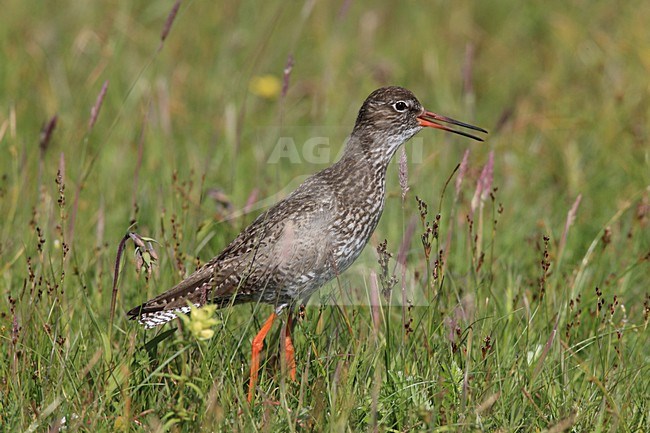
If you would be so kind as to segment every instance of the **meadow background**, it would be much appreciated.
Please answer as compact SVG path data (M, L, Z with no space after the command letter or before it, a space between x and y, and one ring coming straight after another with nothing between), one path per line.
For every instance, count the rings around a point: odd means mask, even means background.
M650 3L642 1L358 2L350 1L182 2L170 28L171 1L36 2L5 0L0 17L0 425L1 431L520 431L633 432L650 430L650 349L647 329L650 311ZM202 342L176 324L147 332L124 317L127 310L171 286L222 249L261 209L287 194L292 186L334 160L366 95L388 83L410 88L428 109L484 127L491 131L484 145L437 131L424 131L407 147L409 189L403 197L396 162L389 168L387 207L373 238L356 265L314 297L294 331L299 381L289 382L278 359L279 325L267 339L266 361L253 406L245 402L251 341L271 307L248 305L217 311L213 337ZM129 230L154 239L157 258L149 274L146 248L135 255L131 239L126 244L111 327L112 282L117 246ZM375 252L386 239L386 254ZM317 148L304 145L319 136Z

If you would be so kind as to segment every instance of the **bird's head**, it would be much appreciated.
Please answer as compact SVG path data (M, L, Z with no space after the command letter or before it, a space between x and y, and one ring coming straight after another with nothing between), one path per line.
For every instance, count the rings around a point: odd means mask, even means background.
M377 148L370 151L380 151L390 158L398 147L424 128L428 127L440 129L465 136L480 141L484 139L460 130L453 129L446 125L453 125L486 133L484 129L427 111L421 104L412 92L402 87L392 86L378 89L371 93L363 104L359 112L351 138L374 143Z

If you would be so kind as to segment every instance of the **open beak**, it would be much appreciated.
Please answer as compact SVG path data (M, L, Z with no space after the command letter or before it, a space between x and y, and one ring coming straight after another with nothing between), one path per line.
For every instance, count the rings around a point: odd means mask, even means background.
M441 124L441 122L485 133L489 133L485 129L462 122L424 110L418 117L419 126L436 128L461 135L479 141L485 141L481 138L463 131L457 130Z

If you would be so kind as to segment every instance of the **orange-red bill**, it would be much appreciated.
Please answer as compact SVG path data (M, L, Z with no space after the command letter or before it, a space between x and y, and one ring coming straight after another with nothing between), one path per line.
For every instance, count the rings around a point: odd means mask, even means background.
M488 133L488 131L482 128L462 122L458 121L454 119L436 114L425 110L423 113L418 116L419 124L424 127L430 127L439 129L458 134L479 141L485 141L481 138L460 130L453 129L440 123L446 123L486 133Z

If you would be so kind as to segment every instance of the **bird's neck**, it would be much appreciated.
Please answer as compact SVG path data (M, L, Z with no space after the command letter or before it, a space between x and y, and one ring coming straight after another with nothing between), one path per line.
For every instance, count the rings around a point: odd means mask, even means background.
M374 134L369 131L359 131L355 128L352 135L348 139L344 152L338 164L347 167L352 167L362 171L370 169L383 179L385 175L387 168L395 152L404 141L379 134Z
M354 191L354 194L338 198L353 206L357 204L365 209L371 209L380 215L385 199L385 183L387 168L392 157L399 144L392 149L388 146L383 146L379 143L373 141L367 136L358 137L353 134L349 138L344 152L340 160L330 167L330 176L336 180L336 184L346 191Z

